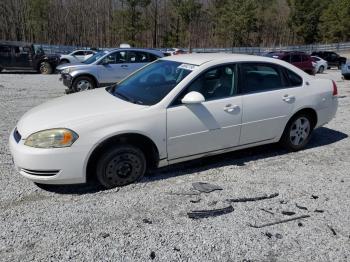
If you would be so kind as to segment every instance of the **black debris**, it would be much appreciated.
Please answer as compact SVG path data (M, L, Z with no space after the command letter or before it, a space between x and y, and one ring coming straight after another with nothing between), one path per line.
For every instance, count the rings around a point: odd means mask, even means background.
M267 232L265 234L270 240L272 236L272 234L271 233Z
M300 221L298 224L299 227L302 227L303 225Z
M173 250L179 252L181 250L179 248L175 247L174 246Z
M295 212L289 211L282 211L282 213L283 215L292 216L296 214Z
M153 261L155 259L156 255L154 251L153 250L150 254L150 257Z
M270 211L263 208L261 208L259 209L270 214L274 215L274 213Z
M264 195L256 197L241 198L233 199L227 199L226 201L234 203L237 202L247 202L263 200L268 199L274 198L278 196L280 194L278 193L274 193L270 195Z
M297 204L296 203L296 207L303 210L309 210L305 207L301 206Z
M307 218L311 217L308 215L303 215L301 216L300 216L284 220L279 220L274 222L258 225L254 225L250 224L248 225L254 228L261 228L265 227L279 224L284 223L286 223L291 221Z
M198 192L190 191L188 192L167 192L167 194L171 195L186 196L192 196L201 194Z
M339 182L344 183L344 179L340 179L342 180Z
M191 199L190 202L193 203L198 203L202 200L199 198L195 199Z
M196 183L192 183L193 188L198 191L205 193L209 193L218 190L224 190L220 187L212 184L201 182L194 182Z
M285 200L281 200L280 203L281 204L287 204L289 202Z
M318 199L319 197L316 195L312 195L313 200L314 199Z
M151 224L154 223L150 220L146 218L142 220L143 222L143 223L147 224Z
M230 213L234 211L234 209L230 204L230 206L220 209L207 210L203 210L193 211L187 213L188 217L192 219L199 219L211 217L214 217Z
M328 227L332 232L335 237L337 234L336 232L331 226L327 225Z
M100 237L105 238L109 237L111 235L108 233L102 233L101 232Z
M217 201L212 201L208 203L208 206L214 206L219 202Z
M284 237L280 234L278 233L274 236L278 239L282 239Z
M318 209L314 210L314 212L319 213L324 213L324 210L323 210Z

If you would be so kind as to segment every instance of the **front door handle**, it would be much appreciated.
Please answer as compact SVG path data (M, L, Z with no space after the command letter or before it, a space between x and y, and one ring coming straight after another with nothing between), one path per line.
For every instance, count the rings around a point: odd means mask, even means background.
M235 111L239 109L240 107L237 105L233 105L229 104L224 107L224 111L228 112L230 113Z
M282 99L284 100L282 101L289 102L294 102L295 100L295 96L291 96L287 94L285 95L284 95Z
M121 65L122 68L128 68L128 65Z

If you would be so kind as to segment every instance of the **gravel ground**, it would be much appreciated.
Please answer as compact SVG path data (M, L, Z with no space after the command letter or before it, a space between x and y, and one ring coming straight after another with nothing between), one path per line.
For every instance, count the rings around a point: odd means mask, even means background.
M46 76L34 74L0 74L0 261L146 261L150 260L159 261L350 261L350 175L350 141L348 137L350 130L349 114L350 108L350 82L341 80L339 71L331 70L321 76L335 79L339 87L340 105L336 118L328 125L316 131L308 148L301 152L289 153L276 146L265 146L190 162L160 170L138 183L118 189L100 191L90 186L61 186L41 188L21 177L13 168L7 140L10 132L22 114L32 107L52 98L64 95L64 88L57 75ZM187 218L187 212L194 210L222 208L229 206L225 199L278 193L278 197L261 201L242 203L233 203L234 211L225 215L197 220ZM177 195L170 192L191 192L192 182L207 182L220 186L223 190L201 195ZM294 217L308 214L311 218L260 228L253 228L249 224L261 224ZM282 215L283 211L296 212L294 216ZM295 205L308 208L301 209Z

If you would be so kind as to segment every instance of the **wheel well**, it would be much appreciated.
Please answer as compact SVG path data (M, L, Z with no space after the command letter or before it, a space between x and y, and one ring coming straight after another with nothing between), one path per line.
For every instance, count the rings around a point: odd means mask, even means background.
M305 108L297 112L293 115L293 117L300 114L306 114L310 116L311 118L313 128L317 125L318 119L317 114L315 110L311 108Z
M99 86L97 80L93 75L87 74L79 74L81 75L77 75L76 78L75 76L72 82L74 85L74 82L77 78L82 77L88 77L92 79L94 81L95 87L96 88Z
M142 150L145 156L147 163L148 168L151 169L158 167L159 157L159 153L157 147L153 141L149 138L143 135L137 134L131 133L133 134L124 134L115 136L107 139L98 145L91 154L87 163L86 173L87 181L92 180L95 176L95 172L97 160L104 151L116 145L127 144L135 146Z
M70 60L65 58L64 58L60 60L61 62L64 61L70 63Z

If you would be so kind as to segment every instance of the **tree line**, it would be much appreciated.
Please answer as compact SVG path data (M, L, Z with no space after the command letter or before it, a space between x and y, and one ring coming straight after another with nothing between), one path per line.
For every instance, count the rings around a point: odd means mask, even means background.
M350 15L350 0L191 0L38 0L0 0L0 39L7 40L29 41L39 43L99 47L114 47L122 43L128 43L134 46L143 47L181 47L190 48L252 46L272 46L350 41L350 27L348 23Z

